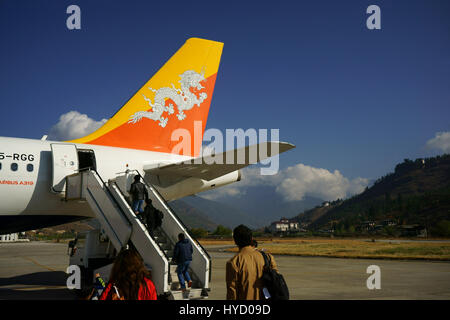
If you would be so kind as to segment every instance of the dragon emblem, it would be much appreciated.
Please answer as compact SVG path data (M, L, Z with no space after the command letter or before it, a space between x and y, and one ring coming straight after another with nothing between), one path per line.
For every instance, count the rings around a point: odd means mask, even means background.
M128 122L133 124L138 122L143 118L147 118L159 122L160 127L165 127L168 121L168 117L163 117L163 113L166 112L170 115L175 112L173 103L171 103L167 106L165 106L166 99L171 99L175 104L178 110L176 115L179 120L183 120L187 117L184 111L192 109L195 106L200 107L201 103L207 98L207 93L201 92L198 96L191 91L191 88L198 90L204 89L200 81L205 81L204 72L198 73L192 70L188 70L180 75L181 80L179 80L182 89L177 89L172 83L172 87L164 87L157 90L150 87L148 89L155 93L154 102L143 94L144 99L151 108L151 111L138 111L131 116Z

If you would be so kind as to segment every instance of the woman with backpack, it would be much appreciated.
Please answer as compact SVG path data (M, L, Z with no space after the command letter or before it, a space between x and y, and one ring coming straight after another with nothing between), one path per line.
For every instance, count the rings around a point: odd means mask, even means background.
M120 252L115 261L113 266L108 284L100 296L99 300L157 300L157 294L149 272L145 267L142 259L135 249L127 249Z

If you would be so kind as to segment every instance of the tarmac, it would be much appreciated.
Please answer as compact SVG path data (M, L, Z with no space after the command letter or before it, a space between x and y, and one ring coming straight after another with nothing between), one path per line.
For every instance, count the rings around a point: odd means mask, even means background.
M73 292L66 288L66 283L67 277L66 270L68 266L69 258L67 254L67 244L57 243L35 242L29 242L25 243L0 243L0 299L13 300L72 300L76 298Z
M291 300L348 300L359 299L408 300L412 299L425 300L450 300L450 262L416 261L365 259L350 259L311 257L275 256L279 271L284 277L289 287ZM67 244L59 243L31 242L27 243L0 243L0 299L9 300L76 300L75 294L66 287L66 270L68 266ZM210 245L207 249L212 259L212 270L210 300L222 300L226 299L225 269L226 261L232 257L233 253L226 252L220 247ZM380 269L380 277L381 289L368 289L366 283L369 276L367 267L376 264Z

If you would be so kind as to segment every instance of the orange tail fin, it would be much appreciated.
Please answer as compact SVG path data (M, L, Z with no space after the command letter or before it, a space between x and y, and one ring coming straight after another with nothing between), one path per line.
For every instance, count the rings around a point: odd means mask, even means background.
M145 150L172 153L179 141L172 141L173 130L182 129L189 131L191 138L191 149L184 148L182 154L195 157L199 155L200 150L220 61L223 43L195 38L190 38L145 85L110 119L98 130L82 138L70 141L74 143L92 144Z

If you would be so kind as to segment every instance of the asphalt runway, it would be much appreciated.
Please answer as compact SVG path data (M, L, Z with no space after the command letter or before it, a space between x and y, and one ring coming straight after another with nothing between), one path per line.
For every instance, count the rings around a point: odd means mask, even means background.
M450 299L450 262L412 261L402 261L367 259L348 259L281 256L275 256L280 271L284 276L289 287L292 300L327 300L336 299L340 300L355 299L398 299L402 300L413 299ZM69 260L66 254L67 244L36 242L28 243L8 243L0 244L0 299L12 300L16 299L35 300L68 300L76 298L72 291L66 288L67 275L65 273ZM212 273L210 299L221 300L226 299L225 272L226 261L232 257L233 253L224 252L219 247L206 247L212 258ZM370 275L365 272L369 265L376 265L380 267L381 273L381 289L369 290L366 285L366 280Z
M73 300L76 296L66 286L66 282L67 276L65 272L68 266L69 258L66 252L67 248L67 244L63 244L39 242L30 242L26 243L0 243L0 299L15 300Z
M450 262L412 261L403 261L368 259L349 259L314 257L274 256L280 273L284 276L290 291L291 300L344 300L365 299L400 300L419 299L450 300ZM220 300L226 298L225 274L225 262L234 255L230 253L217 251L211 247L208 251L213 260L212 287L210 298ZM380 267L381 278L381 289L368 290L366 282L370 275L367 271L367 266L376 265Z

